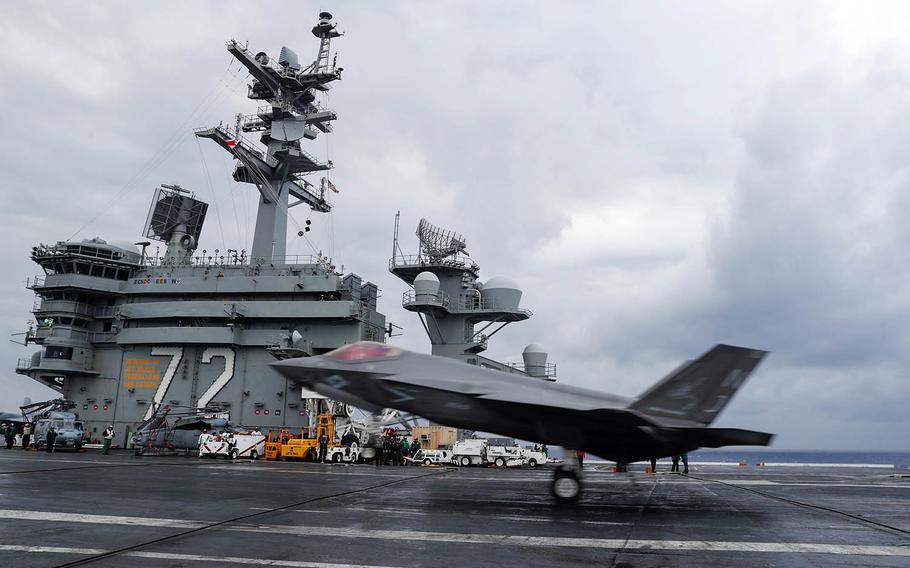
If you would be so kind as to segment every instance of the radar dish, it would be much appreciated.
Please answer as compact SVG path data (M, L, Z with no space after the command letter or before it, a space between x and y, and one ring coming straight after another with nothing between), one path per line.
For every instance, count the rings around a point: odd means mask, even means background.
M440 260L446 257L455 255L461 252L467 255L465 238L460 234L453 231L445 230L430 223L423 217L419 223L416 233L420 241L421 251L433 260Z
M197 200L185 190L175 185L164 185L156 189L144 230L145 237L165 242L169 242L175 233L179 233L179 237L189 236L188 242L198 243L208 207L207 203Z

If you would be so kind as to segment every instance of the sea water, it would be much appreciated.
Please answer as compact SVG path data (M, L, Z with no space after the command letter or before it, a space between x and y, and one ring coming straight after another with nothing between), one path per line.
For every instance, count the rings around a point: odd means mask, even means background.
M793 464L867 466L880 466L904 469L910 468L910 452L892 451L877 451L855 450L851 451L805 450L747 449L725 448L723 449L701 449L689 454L689 462L711 462L735 464L744 461L750 465L763 464Z

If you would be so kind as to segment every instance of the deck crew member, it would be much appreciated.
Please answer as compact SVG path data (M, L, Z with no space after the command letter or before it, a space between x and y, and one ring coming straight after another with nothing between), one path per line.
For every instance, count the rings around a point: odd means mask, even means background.
M672 457L672 461L671 472L678 473L679 473L679 463L680 457L679 455L675 455Z
M52 425L48 430L46 436L46 453L53 453L55 444L56 443L57 433L54 427Z
M582 450L578 450L576 453L577 460L579 465L579 469L583 469L583 465L586 453Z
M327 455L328 438L324 432L318 438L319 451L318 460L321 463L325 463Z
M28 449L31 433L31 423L26 423L23 429L22 442L22 449Z
M15 427L11 424L6 426L5 437L6 449L12 449L15 442L15 437L17 433Z
M688 457L687 453L683 453L681 457L683 464L683 472L684 474L688 474L689 470L688 463Z
M109 425L104 431L102 435L103 441L102 455L108 455L110 450L114 434L113 426Z
M656 464L657 460L655 456L650 458L651 469L651 473L656 473Z
M383 465L384 453L383 451L384 447L384 443L382 437L376 436L374 440L375 460L375 466L379 467Z
M402 438L401 446L402 456L411 457L410 449L410 445L407 439L406 438Z

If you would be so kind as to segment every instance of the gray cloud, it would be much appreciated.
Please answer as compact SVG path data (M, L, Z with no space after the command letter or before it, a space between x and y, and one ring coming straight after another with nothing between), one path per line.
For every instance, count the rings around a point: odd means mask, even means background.
M407 330L395 343L422 350L428 346L417 320L399 307L404 286L387 273L394 213L401 209L404 248L417 250L412 231L421 216L464 233L485 278L501 274L518 279L535 317L498 334L490 355L514 360L531 340L547 345L563 382L635 395L678 363L721 341L772 349L772 355L722 417L724 424L778 431L780 447L902 447L909 422L905 315L907 311L907 163L910 66L906 39L889 22L907 19L884 6L879 16L855 13L849 4L645 5L578 3L571 11L525 2L512 4L350 3L335 9L346 35L335 43L346 75L330 96L340 118L333 138L310 149L335 161L334 182L341 189L332 218L313 214L315 246L383 288L382 311ZM135 7L128 18L116 4L8 6L0 26L0 104L8 111L0 144L0 214L6 230L0 315L8 334L23 331L33 297L21 284L37 269L26 256L33 243L65 239L96 216L78 236L135 240L155 184L178 181L213 204L201 244L208 249L247 246L256 204L252 189L231 183L228 163L216 147L195 141L190 128L219 122L256 106L245 98L245 77L222 47L231 35L269 53L286 43L306 57L316 48L308 29L319 5L284 4L294 17L273 21L274 9L203 3ZM0 352L9 370L0 377L3 406L12 407L24 393L40 398L41 388L9 369L31 351L9 343ZM309 245L292 236L290 252L311 253Z

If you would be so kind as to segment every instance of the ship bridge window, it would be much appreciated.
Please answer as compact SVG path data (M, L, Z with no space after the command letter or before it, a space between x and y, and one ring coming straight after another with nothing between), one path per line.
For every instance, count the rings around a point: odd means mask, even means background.
M92 265L91 268L91 275L94 276L99 277L103 277L104 275L104 267L100 265Z
M89 275L91 270L91 266L87 263L81 262L77 262L75 265L75 273L82 275Z
M73 355L73 347L53 346L45 346L44 359L71 360Z

